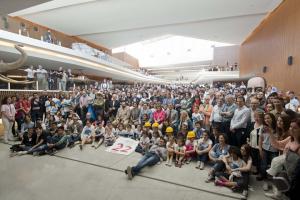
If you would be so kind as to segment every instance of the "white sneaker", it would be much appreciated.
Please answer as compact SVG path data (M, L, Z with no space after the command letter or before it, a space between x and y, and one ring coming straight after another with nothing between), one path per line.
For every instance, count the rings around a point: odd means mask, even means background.
M203 170L204 168L204 162L200 162L200 170Z
M264 193L266 197L273 198L271 199L281 200L282 199L282 195L277 194L273 193Z
M208 183L214 180L214 177L211 175L209 175L205 181L207 183Z
M20 153L19 151L17 155L19 156L27 154L27 151L20 151Z
M247 199L248 195L248 190L243 190L242 194L242 198L240 198L244 200Z

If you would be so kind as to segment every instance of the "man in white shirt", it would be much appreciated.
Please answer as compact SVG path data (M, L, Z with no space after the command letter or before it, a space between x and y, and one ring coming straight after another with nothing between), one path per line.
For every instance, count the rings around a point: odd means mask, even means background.
M250 111L245 105L245 100L243 96L239 96L236 100L237 108L234 113L233 117L231 121L230 128L231 134L229 140L231 144L229 145L232 145L240 147L246 142L246 130L247 124L249 120L250 116Z
M224 102L223 98L219 97L217 100L217 104L214 106L209 120L211 125L211 126L215 127L219 130L221 130L221 126L223 121L223 116L222 118L221 112L223 112L224 106Z
M27 80L30 81L34 81L34 76L36 71L34 70L32 64L30 67L24 70L25 71L27 72ZM33 89L32 84L29 84L28 87L29 90Z

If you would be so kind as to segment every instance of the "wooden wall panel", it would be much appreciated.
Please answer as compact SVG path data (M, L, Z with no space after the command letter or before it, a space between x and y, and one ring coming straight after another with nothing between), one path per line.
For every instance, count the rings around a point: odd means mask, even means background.
M19 17L13 17L7 16L8 24L8 29L4 29L4 21L2 18L0 21L0 29L6 30L15 33L19 33L20 25L22 23L24 23L26 28L28 31L30 37L36 39L40 40L42 35L44 36L47 31L47 30L51 30L52 37L60 41L61 41L62 46L66 47L71 48L72 43L78 42L81 43L85 43L91 47L102 51L110 55L111 55L111 50L105 47L85 40L79 37L75 36L71 36L55 30L49 28L32 22ZM38 27L38 31L34 31L34 27ZM21 34L26 36L26 33Z
M254 75L264 76L269 84L273 85L283 90L293 90L299 94L300 94L300 83L299 79L300 75L300 0L284 0L278 8L273 11L252 33L241 46L240 51L240 73L241 77L246 77ZM288 56L293 56L293 64L290 66L287 64ZM267 66L267 72L263 74L262 69L263 66Z

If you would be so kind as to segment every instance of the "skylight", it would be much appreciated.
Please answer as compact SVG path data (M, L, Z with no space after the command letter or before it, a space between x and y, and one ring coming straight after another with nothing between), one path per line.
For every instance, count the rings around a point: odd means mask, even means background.
M157 66L184 63L211 60L213 59L213 47L228 46L233 45L231 44L223 43L211 41L179 36L168 35L156 38L113 49L113 53L125 52L133 56L138 59L141 67Z

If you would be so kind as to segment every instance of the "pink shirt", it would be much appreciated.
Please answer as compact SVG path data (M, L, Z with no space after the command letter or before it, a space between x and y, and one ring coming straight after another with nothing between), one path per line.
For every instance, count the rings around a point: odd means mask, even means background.
M1 106L1 113L5 113L4 114L4 115L2 114L2 117L5 117L11 120L12 119L14 119L16 112L15 108L13 104L9 104L9 105L7 104L5 104Z
M153 113L153 117L154 121L158 122L159 123L163 122L165 120L166 116L165 112L162 110L158 111L160 110L158 110Z

